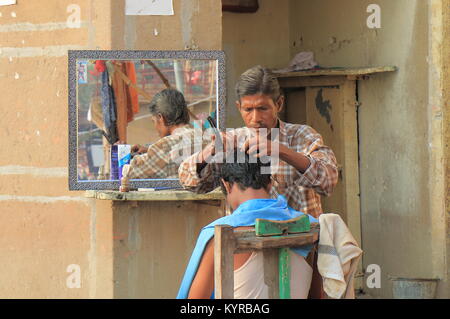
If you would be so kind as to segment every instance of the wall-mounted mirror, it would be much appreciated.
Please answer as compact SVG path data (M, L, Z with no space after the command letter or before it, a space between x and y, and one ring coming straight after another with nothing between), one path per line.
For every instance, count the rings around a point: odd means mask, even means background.
M69 190L119 190L121 171L118 167L119 150L126 150L133 156L130 148L135 145L148 147L161 138L148 106L155 95L168 88L176 89L183 94L189 113L191 127L206 129L211 125L207 118L212 118L215 125L222 131L225 126L225 59L223 51L69 51ZM175 175L168 178L154 177L131 179L130 184L131 188L178 188L180 185Z

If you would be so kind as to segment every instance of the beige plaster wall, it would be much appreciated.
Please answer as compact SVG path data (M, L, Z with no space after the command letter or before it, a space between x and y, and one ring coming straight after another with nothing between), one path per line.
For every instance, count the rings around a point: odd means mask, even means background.
M281 68L287 66L290 60L289 43L289 6L290 2L287 0L259 0L260 9L255 13L238 13L224 12L222 17L223 39L223 49L226 53L227 73L227 127L238 127L243 125L243 121L235 106L236 97L234 88L237 80L242 73L249 68L259 64L271 68Z
M97 202L85 198L83 192L69 192L67 184L68 148L67 97L67 50L74 49L221 49L221 11L219 2L198 0L186 1L174 0L175 15L170 17L124 17L124 0L48 0L44 1L22 0L16 5L0 7L0 101L2 113L0 120L0 135L2 139L0 155L0 231L3 235L0 241L0 264L4 265L0 277L0 298L86 298L95 297L110 298L121 294L113 289L114 235L113 226L116 222L111 202ZM81 288L67 288L66 281L70 274L66 270L70 264L80 265ZM66 10L70 4L80 5L81 27L73 29L68 27L66 22L71 13ZM154 35L154 28L158 28L158 36Z
M219 217L219 207L182 202L151 203L139 203L132 206L128 203L114 203L112 208L113 234L112 238L113 256L113 263L106 266L113 272L113 298L175 298L185 269L200 229L213 220ZM124 16L125 1L112 1L111 13L112 17L112 49L161 50L222 50L221 2L217 1L191 0L173 0L175 16ZM109 208L101 211L106 217ZM176 252L177 256L172 255Z
M442 120L434 116L433 109L442 105L433 104L442 89L433 84L436 76L428 70L442 68L437 59L426 60L437 55L437 44L430 31L438 32L431 20L432 15L440 12L434 7L429 8L426 1L400 0L392 1L380 0L382 23L381 29L369 29L366 25L367 14L366 9L372 1L351 0L335 1L330 0L308 1L292 1L290 16L291 29L290 38L291 56L300 51L314 51L319 65L348 67L394 65L400 69L394 74L373 76L368 80L360 82L358 90L361 104L359 112L360 163L362 237L364 252L363 267L376 263L381 266L381 289L365 289L374 297L392 297L390 276L418 278L446 278L445 228L443 207L436 209L436 205L443 202L444 187L434 175L443 160L432 156L431 140L441 138L436 128L443 125ZM440 284L439 298L448 296L448 281ZM431 183L437 183L437 192L429 192ZM432 93L428 92L432 87L437 89ZM438 143L432 146L439 148Z
M442 82L444 86L443 92L444 110L443 115L444 131L445 161L445 170L446 182L445 186L446 192L446 200L445 209L447 216L447 254L450 252L450 123L450 98L450 0L445 0L443 7L443 22L444 28L443 43L442 56L444 61L443 72L443 80ZM449 256L447 256L447 278L450 278L450 271Z
M219 201L204 203L193 201L172 201L170 202L135 202L131 204L127 202L118 202L113 204L113 250L114 260L112 265L114 291L113 298L175 298L201 228L224 214ZM104 214L110 214L106 210Z
M111 27L113 49L161 50L183 50L187 49L200 50L222 50L222 24L220 19L221 15L221 3L217 1L187 0L188 1L173 0L174 12L174 16L125 16L124 12L125 0L112 1L112 23Z
M68 147L67 98L67 49L108 48L109 38L107 26L109 15L99 14L109 11L109 3L105 1L73 0L49 0L45 2L28 0L22 0L16 5L0 7L0 86L2 90L0 97L0 106L2 113L0 128L2 139L0 155L0 214L1 224L0 263L4 266L0 276L0 298L84 298L95 296L95 212L92 202L83 197L82 192L69 192L67 185ZM70 274L66 270L72 263L80 266L81 288L68 288L66 281ZM81 28L69 28L66 22L71 14L67 9L72 3L80 6Z

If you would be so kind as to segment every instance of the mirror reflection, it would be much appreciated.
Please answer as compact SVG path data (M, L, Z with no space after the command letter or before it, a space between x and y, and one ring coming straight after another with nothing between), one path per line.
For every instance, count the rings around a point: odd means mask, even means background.
M77 87L78 123L77 142L78 152L77 175L79 181L100 180L121 180L123 166L128 170L133 159L145 161L149 147L178 131L185 135L190 133L186 129L199 127L210 128L209 115L213 120L213 124L217 123L217 60L162 59L130 60L99 60L77 59ZM159 171L148 170L140 175L135 172L133 179L142 179L177 178L177 169L172 162Z

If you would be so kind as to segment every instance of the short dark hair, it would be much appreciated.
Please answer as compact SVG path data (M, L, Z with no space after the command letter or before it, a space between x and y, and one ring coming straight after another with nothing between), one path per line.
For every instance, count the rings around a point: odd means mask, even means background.
M239 79L237 83L235 88L237 96L240 102L242 97L250 95L261 94L267 95L271 97L274 102L277 102L281 94L280 86L277 78L270 69L258 65L249 69L242 74Z
M182 124L188 124L190 119L188 110L186 102L182 93L175 89L169 88L170 89L165 89L157 93L152 99L149 105L149 110L152 115L156 115L160 114L164 117L167 126Z
M264 188L265 190L271 181L271 173L263 173L263 167L271 165L266 163L262 163L260 159L255 157L251 158L248 154L238 150L233 150L233 162L226 161L218 166L218 170L216 173L216 177L219 181L223 192L226 193L224 188L220 180L221 179L232 184L236 183L241 190L244 190L248 188L259 189Z

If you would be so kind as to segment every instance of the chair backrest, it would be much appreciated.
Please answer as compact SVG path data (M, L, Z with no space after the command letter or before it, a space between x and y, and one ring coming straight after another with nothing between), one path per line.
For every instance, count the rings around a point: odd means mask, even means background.
M263 252L264 268L264 280L269 289L269 299L290 298L289 283L289 276L290 268L288 248L305 246L317 243L319 234L318 224L314 224L310 225L308 216L304 215L299 218L283 221L256 220L255 226L255 230L236 230L232 227L227 225L219 225L215 226L215 236L214 258L215 270L214 274L215 280L215 298L220 299L233 299L234 295L234 254L239 253L257 250Z

